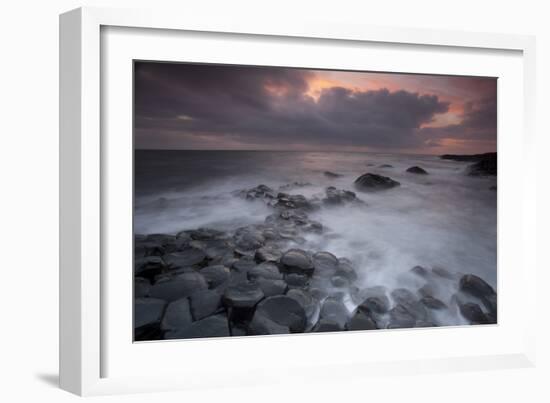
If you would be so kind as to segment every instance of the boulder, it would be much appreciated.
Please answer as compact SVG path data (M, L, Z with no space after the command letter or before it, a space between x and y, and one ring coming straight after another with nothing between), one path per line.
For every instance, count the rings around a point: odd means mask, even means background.
M336 178L344 176L343 175L329 171L324 171L324 176L325 176L332 179L332 178Z
M379 165L379 168L393 168L393 166L389 164L383 164Z
M211 266L207 266L200 270L200 274L204 277L208 284L209 288L215 288L229 280L230 274L230 269L222 265L215 265Z
M236 247L235 252L236 252L242 255L247 255L251 252L253 257L256 250L263 246L265 243L265 239L260 231L248 227L244 227L237 230L234 236L235 243Z
M268 262L264 262L251 269L247 273L249 279L253 280L259 277L265 278L266 279L279 280L283 279L283 275L275 264Z
M276 295L282 295L287 291L288 287L287 283L283 280L275 280L258 277L255 281L258 285L263 293L265 297L268 297Z
M354 192L346 190L340 190L336 188L331 186L326 188L325 191L326 197L322 200L323 204L330 206L341 205L349 203L358 203L359 201L356 196Z
M445 303L438 299L434 297L430 296L425 296L419 301L423 304L428 308L436 310L446 309L447 305Z
M478 276L471 274L466 275L462 276L459 282L459 287L460 291L471 295L480 299L496 295L495 290L491 286Z
M341 300L332 297L328 297L323 303L320 312L320 319L330 320L338 324L340 331L344 329L349 317L349 313L347 309Z
M161 243L154 241L149 241L145 239L135 242L134 252L136 257L158 256L162 256L165 252L165 248L163 247Z
M352 265L351 261L345 258L342 258L338 259L338 264L337 269L335 273L336 276L338 276L346 278L349 282L353 282L356 281L358 277L356 272Z
M249 256L244 256L240 258L240 259L233 263L232 268L235 271L239 273L246 273L253 268L256 267L257 264L253 258Z
M239 308L250 309L254 308L259 301L264 297L264 295L258 284L249 282L242 282L237 284L231 285L226 289L223 295L223 303L226 307L233 308Z
M256 250L255 255L255 260L262 262L278 262L282 256L282 251L274 245L266 245ZM264 232L264 238L265 236L265 230Z
M183 328L189 326L193 321L193 319L190 308L190 304L188 298L181 298L181 299L171 302L167 307L161 322L161 329L164 331L174 330L179 328Z
M396 305L400 305L407 309L408 312L418 320L426 320L428 315L426 310L423 304L418 301L413 293L407 289L403 288L399 288L392 291L391 294L392 299L395 301Z
M306 314L302 306L294 299L284 295L275 296L269 297L259 303L254 314L253 322L256 316L260 316L281 326L287 327L293 333L301 333L306 329L307 321Z
M428 173L427 171L422 168L418 166L414 166L407 169L406 172L416 174L423 175L427 175Z
M262 335L285 334L289 334L290 330L288 326L282 325L267 317L263 315L255 314L248 326L248 334L253 335Z
M354 183L356 188L359 190L367 192L370 191L374 191L385 190L400 186L400 183L388 177L370 173L366 173L356 179Z
M429 271L423 267L416 265L418 266L414 266L410 271L412 273L420 277L424 278L428 277L429 273Z
M328 252L323 251L314 253L311 260L316 274L324 275L328 277L332 275L336 272L339 263L337 258L332 254Z
M166 301L153 298L136 298L134 301L134 340L151 340L158 339L160 335L160 324L164 311L166 305Z
M349 287L349 280L345 277L336 275L336 276L331 277L331 283L334 287L339 288L344 288Z
M390 306L390 302L384 290L377 287L368 288L363 291L362 294L365 298L358 306L358 310L365 312L371 312L375 314L384 314L388 311Z
M388 328L407 328L414 327L416 323L416 318L407 308L399 304L390 310L390 320Z
M195 320L200 320L204 318L212 315L218 311L221 307L221 295L217 292L213 290L204 290L193 294L189 297L191 312Z
M157 256L148 256L144 257L135 259L135 270L134 272L136 276L151 278L163 272L166 267L165 263L161 257Z
M312 262L306 252L300 249L291 249L284 253L280 261L283 266L283 268L286 272L311 275L313 273L314 269Z
M164 337L167 339L179 339L198 338L221 337L226 337L230 336L229 326L226 314L217 314L192 323L187 327L166 332Z
M486 324L490 323L490 321L485 314L481 309L478 304L467 302L459 305L460 312L464 318L468 320L472 324Z
M365 312L360 310L356 310L348 322L346 326L347 330L353 331L354 330L373 330L378 329L376 322L372 319L370 315Z
M309 293L303 290L299 289L291 289L287 292L286 296L295 300L301 305L310 324L317 311L318 303L316 299Z
M289 287L294 288L298 288L305 287L308 285L309 277L306 275L294 273L287 273L284 278Z
M194 273L184 273L154 284L150 290L150 296L154 298L159 298L170 302L185 297L189 296L195 292L207 289L208 287L207 283L203 276L198 273L192 272Z
M206 259L206 255L204 251L193 247L187 247L180 251L168 254L163 257L164 261L170 269L176 269L198 265L200 265Z
M497 153L490 153L486 155L477 162L469 166L467 172L469 176L497 176Z

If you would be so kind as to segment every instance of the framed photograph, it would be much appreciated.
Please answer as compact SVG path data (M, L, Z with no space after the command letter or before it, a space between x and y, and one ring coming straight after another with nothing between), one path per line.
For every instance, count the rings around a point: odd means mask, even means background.
M326 368L338 368L338 376L429 371L530 366L533 362L533 322L536 263L528 237L535 227L534 188L527 161L533 148L534 39L524 36L373 28L311 22L295 27L266 22L212 22L168 13L78 8L60 16L61 148L60 380L62 388L83 395L268 383L271 375L290 381L297 376L329 380ZM527 167L520 171L513 167L520 161ZM231 362L231 378L224 369Z

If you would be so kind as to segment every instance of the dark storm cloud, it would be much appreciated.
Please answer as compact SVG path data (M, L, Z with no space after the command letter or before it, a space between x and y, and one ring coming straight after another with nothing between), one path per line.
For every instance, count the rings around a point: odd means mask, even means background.
M142 62L135 65L135 106L136 148L224 148L231 144L252 145L256 148L268 147L289 148L297 144L313 148L328 146L359 146L381 148L410 148L419 147L450 135L456 137L473 135L478 128L488 135L496 129L496 104L492 116L492 100L466 105L462 124L440 128L421 128L431 122L436 114L447 113L450 104L442 101L435 95L422 95L413 92L380 90L360 91L342 87L324 88L316 100L308 95L308 81L316 74L309 70L231 66L154 63Z

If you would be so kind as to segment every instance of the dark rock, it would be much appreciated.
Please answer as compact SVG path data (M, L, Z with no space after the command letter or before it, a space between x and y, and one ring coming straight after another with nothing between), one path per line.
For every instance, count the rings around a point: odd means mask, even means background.
M263 262L248 271L248 278L252 280L256 278L261 277L267 279L278 280L283 279L283 275L275 264L268 262Z
M147 241L145 238L144 240L136 242L134 250L135 252L135 256L138 257L157 256L161 256L165 253L165 249L160 242L152 241Z
M489 153L483 158L468 167L468 176L497 176L497 153Z
M134 280L134 297L136 298L140 298L149 296L150 288L150 284L149 280L146 279L141 277L135 277Z
M269 297L259 303L254 314L254 318L258 316L265 318L281 326L287 327L293 333L305 332L307 321L306 314L302 306L294 299L283 295L277 296Z
M312 332L332 332L341 331L342 329L339 323L329 319L320 319L314 327L313 326Z
M318 305L317 300L309 293L303 290L299 289L291 289L287 292L286 296L295 300L301 305L305 312L309 324L311 322L317 311Z
M390 310L390 322L387 328L407 328L414 327L416 323L416 318L407 308L399 304Z
M257 278L255 282L258 284L263 293L265 297L268 297L276 295L281 295L285 293L288 288L287 283L283 280L275 280L263 278L259 277L261 278Z
M345 258L341 258L339 259L338 260L338 265L337 269L335 273L336 276L344 277L345 278L350 282L356 281L358 277L356 272L352 265L351 261Z
M340 276L333 276L331 279L331 283L334 287L341 288L349 287L349 281L346 277Z
M146 257L135 259L135 275L150 278L154 278L154 276L160 274L165 270L166 266L162 258L155 256L150 256Z
M378 329L376 322L366 313L360 310L356 310L348 322L346 328L351 331L356 330L373 330Z
M437 310L446 309L447 307L445 303L438 299L431 296L425 296L419 301L422 303L427 307L431 309Z
M256 249L258 249L264 245L266 241L261 232L246 227L238 230L237 231L234 237L236 246L235 252L241 255L249 255L254 256Z
M364 312L371 312L377 314L383 314L389 311L390 304L389 300L386 295L385 291L377 287L373 287L364 290L362 294L365 298L359 305L357 309Z
M206 258L206 254L201 250L193 247L189 247L180 251L168 254L163 257L164 261L170 269L177 269L185 267L193 266L201 264Z
M449 280L453 280L455 277L452 273L442 267L436 266L432 268L432 272L433 274L438 276Z
M212 315L218 311L221 307L221 296L218 292L211 290L205 290L192 294L189 299L190 300L191 312L195 320L200 320L204 318Z
M246 273L253 268L256 267L257 264L253 258L249 256L243 256L237 261L233 263L232 268L234 270L237 272L242 273Z
M272 245L267 245L260 248L256 251L255 256L256 260L262 262L266 261L267 262L278 262L282 256L281 250L276 247Z
M195 292L207 289L208 287L207 283L203 276L198 273L184 273L154 284L151 288L150 293L150 297L163 299L170 302L185 297L189 296Z
M248 334L253 335L262 335L285 334L289 334L290 330L288 326L282 325L267 317L263 315L255 314L252 320L248 326Z
M282 255L281 262L285 271L293 273L302 274L313 274L314 268L310 258L309 257L306 252L300 249L291 249L286 252Z
M354 185L355 183L356 188L362 191L374 191L390 189L400 185L400 183L388 177L370 173L366 173L355 180Z
M329 171L324 171L324 176L325 176L329 178L335 178L342 177L343 175Z
M285 281L288 285L290 287L297 287L299 288L304 287L308 285L309 277L306 275L299 274L295 273L289 273L285 275Z
M204 277L208 284L210 288L215 288L224 283L229 279L230 275L230 270L226 267L222 265L215 265L211 266L208 266L200 270L200 274Z
M412 273L419 276L423 278L427 277L429 273L427 269L426 269L421 266L415 266L410 270L411 272Z
M483 153L485 154L463 155L445 154L439 157L442 158L440 159L466 162L476 162L493 157L493 154L496 158L496 153Z
M391 291L391 296L397 305L400 305L407 309L408 312L418 320L426 320L427 316L427 312L423 304L418 301L413 293L407 289L403 288L399 288Z
M225 306L233 308L240 308L251 309L265 296L257 284L248 282L243 282L241 283L229 286L225 291L223 297L223 302Z
M216 239L223 239L227 238L227 234L222 231L206 228L198 228L200 229L190 230L186 231L189 235L191 239L200 241Z
M383 164L379 165L379 168L393 168L393 166L389 164Z
M468 302L467 303L461 304L459 306L460 311L463 317L470 321L471 324L486 324L490 323L489 319L477 304Z
M166 332L165 337L167 339L180 339L197 338L220 337L226 337L230 336L229 326L226 314L218 314L195 322L184 328Z
M415 174L426 175L428 174L428 172L422 168L417 166L414 166L407 169L406 172Z
M361 202L357 198L355 193L347 190L340 190L335 188L331 186L326 188L325 191L326 197L321 201L326 205L342 205L348 203L357 203Z
M167 307L161 322L161 329L165 331L172 330L189 326L193 322L193 318L191 314L190 306L188 298L181 298L181 299L171 302Z
M136 298L134 301L134 340L142 340L157 339L160 335L160 324L166 304L164 300L149 298Z
M348 321L349 313L343 302L338 299L332 297L328 297L323 303L321 308L320 315L320 319L330 320L338 324L340 330L344 329L347 321Z
M337 258L332 254L328 252L322 251L323 252L318 252L313 255L311 260L316 274L328 276L332 276L336 272L339 263Z
M468 274L461 277L459 284L459 289L464 292L478 298L483 298L491 296L496 295L495 291L491 286L478 276L472 274Z

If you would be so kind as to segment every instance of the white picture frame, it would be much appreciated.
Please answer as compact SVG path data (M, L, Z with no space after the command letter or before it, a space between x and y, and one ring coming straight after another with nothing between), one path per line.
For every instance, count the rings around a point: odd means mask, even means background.
M276 374L277 382L293 382L293 378L327 379L353 377L384 373L389 375L414 373L533 366L535 361L535 320L529 320L529 312L535 312L536 271L535 242L528 241L536 231L535 184L529 160L534 154L535 41L529 36L374 27L306 20L298 26L268 20L256 21L234 18L219 21L168 12L90 8L80 8L60 16L60 384L63 389L81 395L125 393L270 382L270 375ZM124 283L124 278L114 278L106 271L111 257L104 231L123 231L125 221L112 212L110 194L115 191L110 182L128 179L128 156L121 159L122 169L114 168L110 159L128 143L113 143L108 135L116 127L127 133L128 119L108 120L111 107L125 116L132 111L125 88L108 80L125 61L111 67L103 58L111 56L106 48L118 46L118 57L137 58L121 37L136 35L138 29L144 30L142 48L152 48L155 41L170 43L180 40L178 34L193 33L194 38L215 34L217 38L252 38L255 42L269 41L283 47L290 41L305 49L315 41L336 50L347 46L412 47L430 57L430 51L468 52L481 58L489 54L480 70L491 72L492 56L504 55L501 73L510 76L510 90L520 98L514 105L503 103L506 113L521 104L521 110L503 126L499 116L499 227L499 325L482 329L457 328L378 332L355 332L344 339L351 349L365 340L378 342L382 352L384 343L400 343L407 338L420 347L417 355L401 356L399 351L387 359L358 353L345 360L334 354L315 361L312 348L331 350L344 336L338 333L313 337L304 335L247 338L239 340L208 340L143 344L136 349L128 337L117 340L114 336L119 311L125 312L126 307L108 298L115 284ZM184 364L165 361L167 370L159 376L131 370L133 354L152 359L148 348L158 354L181 354L189 359ZM235 360L245 348L252 353L229 378L212 370L215 359L192 374L185 369L198 364L201 351ZM525 314L522 323L514 323L505 316L514 309L507 284L513 284L515 296L520 296ZM444 346L430 351L427 346L439 340L447 342L462 339L465 347L472 346L470 355ZM298 360L276 361L283 348L299 349L308 359L308 366ZM514 173L507 156L514 149L524 163L521 174ZM467 66L457 67L449 64L448 71L442 63L439 73L476 73ZM113 370L107 363L119 360L131 363ZM256 357L263 355L273 366L262 366ZM161 53L165 45L150 54L170 58L170 53ZM518 265L517 273L507 268L508 261ZM260 65L274 62L265 54ZM409 71L415 67L396 66L396 70ZM114 32L113 39L105 40L105 32ZM505 184L512 182L522 184L513 189ZM207 383L203 378L210 370L212 375ZM492 339L494 347L484 352ZM263 58L261 53L254 52L256 58ZM518 129L515 135L508 127ZM505 268L501 274L500 262Z

